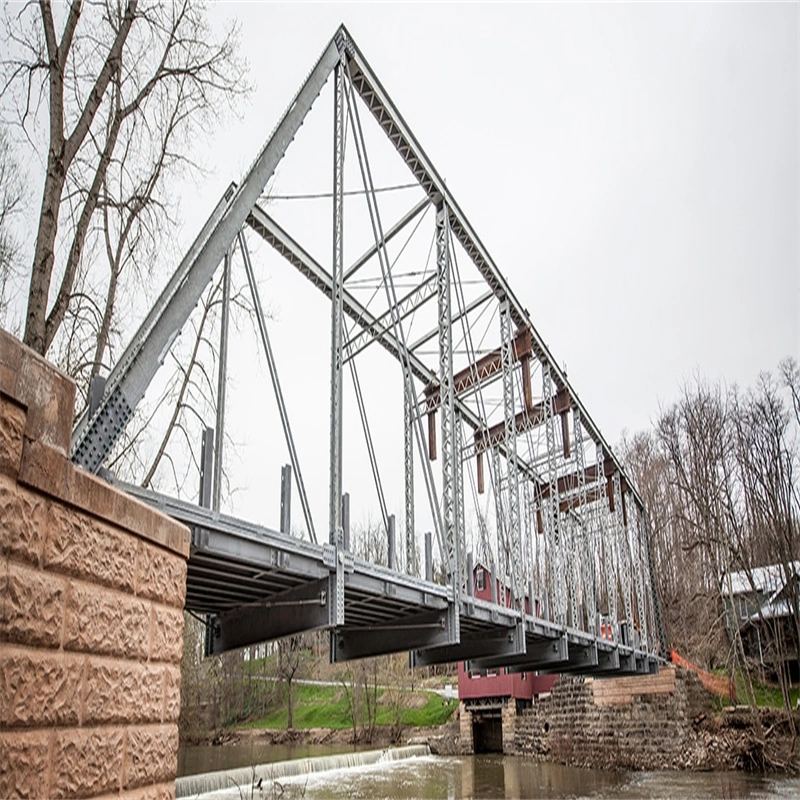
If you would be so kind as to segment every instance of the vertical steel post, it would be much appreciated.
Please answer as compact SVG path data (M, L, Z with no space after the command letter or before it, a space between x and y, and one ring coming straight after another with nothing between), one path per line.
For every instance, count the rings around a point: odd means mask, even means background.
M455 498L456 520L456 533L458 541L457 551L459 555L458 568L459 584L463 593L466 589L468 579L466 567L462 568L462 562L467 551L466 538L464 483L464 467L462 455L464 446L463 441L463 427L460 415L455 413L455 421L456 425L454 441L455 449Z
M333 185L333 229L331 327L330 471L329 510L329 542L335 546L337 555L335 569L331 574L329 581L335 614L334 625L343 625L345 621L344 596L344 559L341 552L344 548L344 533L342 521L342 403L343 339L343 211L345 96L344 89L345 59L344 50L340 46L340 60L334 69L334 110Z
M549 364L545 363L543 367L543 399L546 436L549 495L547 504L546 529L549 538L548 555L548 571L550 575L549 585L551 592L550 602L552 611L552 620L561 625L566 625L566 580L563 568L563 536L562 536L556 463L556 450L554 408L555 394Z
M220 325L218 376L215 430L215 448L213 474L213 491L212 506L214 510L219 510L221 501L225 413L226 399L228 340L229 320L230 312L231 266L232 247L226 251L223 263L223 292Z
M510 562L508 571L511 579L512 604L524 611L524 585L522 575L522 535L519 506L519 490L516 439L514 384L514 338L509 300L505 298L500 304L501 346L505 447L506 451L508 522L507 528Z
M572 627L577 629L581 628L579 606L580 581L578 572L577 533L578 524L574 516L569 516L564 521L564 533L567 576L566 595L568 610L568 624Z
M343 348L343 214L344 152L344 67L340 62L334 69L334 141L333 164L333 247L332 270L331 337L330 466L329 536L331 544L338 545L342 543L341 499L342 491L342 382Z
M453 587L454 602L449 621L451 640L457 641L459 636L460 597L462 584L458 532L456 528L456 461L452 339L451 312L451 276L449 242L449 213L444 201L439 201L436 213L437 290L438 308L439 365L440 414L441 422L443 537L446 551L442 554L446 572L446 582Z
M429 531L424 534L424 546L425 550L424 554L425 564L425 579L430 582L433 580L433 564L432 541L432 535Z
M580 516L580 533L582 557L581 572L582 596L586 619L586 630L596 633L596 589L595 558L592 521L589 512L585 471L586 467L581 415L579 407L575 407L573 411L573 425L576 474L577 473Z
M214 445L214 433L213 429L209 427L205 427L202 432L201 447L200 470L199 501L200 506L206 508L211 508L212 490L212 480Z
M626 529L623 522L623 513L620 472L615 470L612 481L614 501L613 523L617 547L617 567L625 617L625 623L628 641L632 641L632 614L630 560L630 551Z
M350 552L351 549L350 544L350 494L346 492L342 494L342 516L343 544L344 550Z
M496 558L492 555L490 566L497 572L503 575L508 574L508 557L507 544L508 540L507 523L503 500L501 464L497 447L493 446L491 451L492 471L492 486L494 494L494 498L496 525L495 548Z
M467 582L467 594L469 598L474 597L474 580L473 576L474 568L473 555L472 551L468 551L466 558Z
M602 447L598 444L596 451L597 474L599 499L597 505L599 534L603 557L603 567L608 613L608 621L612 639L618 642L618 614L617 591L617 579L614 554L615 548L615 537L612 532L613 528L609 524L610 507L608 498L606 497L607 483L605 476L605 455Z
M523 573L525 584L525 590L529 603L530 613L534 613L535 606L534 601L534 553L532 533L534 521L531 492L531 484L529 480L525 480L522 484L522 511L524 538L524 557L525 567Z
M292 473L290 465L284 465L281 469L281 492L280 515L280 530L282 534L291 535L291 495Z
M628 537L631 544L631 562L633 577L633 586L635 593L636 607L633 618L634 627L638 626L639 635L643 638L644 649L647 649L648 636L647 613L644 603L643 564L640 532L638 522L638 515L635 508L629 508L627 514Z
M389 569L394 570L396 569L396 536L395 515L391 514L388 518L387 541L387 565Z
M404 407L404 467L405 489L405 539L406 573L413 575L417 574L415 539L414 498L414 444L413 439L414 411L411 404L409 394L405 389L405 384L412 379L409 371L404 368L404 385L403 389Z
M106 378L99 375L94 375L91 380L89 389L88 412L88 417L92 418L102 402L105 391L106 383Z

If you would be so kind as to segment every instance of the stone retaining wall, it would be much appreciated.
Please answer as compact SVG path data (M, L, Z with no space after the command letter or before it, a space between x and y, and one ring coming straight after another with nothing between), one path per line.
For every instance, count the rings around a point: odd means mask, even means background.
M459 704L458 717L459 722L460 742L459 752L466 754L470 754L474 752L473 728L473 722L472 715L467 709L464 702L462 700Z
M711 697L693 672L665 666L656 676L603 679L561 677L550 695L518 715L513 745L510 741L505 745L506 752L540 756L547 759L578 766L629 769L661 769L675 766L692 728L692 720L711 708Z
M72 465L68 457L76 387L69 379L9 335L0 330L0 797L66 798L108 796L173 798L177 762L180 671L189 530Z

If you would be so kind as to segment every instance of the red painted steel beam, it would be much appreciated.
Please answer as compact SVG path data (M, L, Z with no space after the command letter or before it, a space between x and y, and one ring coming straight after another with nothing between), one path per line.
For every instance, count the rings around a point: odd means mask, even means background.
M497 349L483 356L471 365L454 374L453 379L454 393L458 395L468 391L498 374L502 368L502 361L501 348ZM513 343L514 353L514 360L522 362L524 366L529 368L532 351L532 339L530 330L526 328L518 331ZM430 384L425 388L426 404L426 412L433 413L440 405L440 394L439 385ZM528 368L527 385L526 406L530 401L530 376ZM525 386L525 376L523 372L523 386Z
M515 432L520 435L540 425L545 421L544 408L544 403L540 402L518 413L515 417ZM500 422L485 430L475 432L475 442L476 450L480 453L503 442L505 435L505 422ZM560 390L553 399L553 413L561 415L563 419L571 407L570 397L566 390Z

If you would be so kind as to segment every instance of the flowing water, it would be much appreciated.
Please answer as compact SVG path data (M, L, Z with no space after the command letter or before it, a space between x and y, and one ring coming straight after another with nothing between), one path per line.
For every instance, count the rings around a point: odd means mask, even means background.
M178 777L209 772L251 767L256 765L314 757L323 757L351 753L355 751L373 749L369 747L355 748L351 745L268 744L255 741L220 746L204 745L179 747L178 760Z
M539 763L523 757L492 755L441 757L413 755L419 750L404 749L403 755L412 755L399 761L389 750L365 753L343 758L330 757L334 749L317 745L315 751L326 750L325 761L312 766L296 764L290 767L274 763L283 757L281 748L262 746L276 756L252 761L242 765L242 759L256 755L251 745L230 745L202 750L228 751L226 768L271 762L270 771L263 773L276 781L263 780L260 789L253 788L252 768L239 773L239 781L226 783L229 788L203 797L266 800L273 798L329 798L347 800L362 798L429 798L433 800L454 800L464 798L559 798L575 800L640 800L687 800L724 800L738 798L749 800L787 800L800 798L800 778L766 778L739 773L645 772L611 772L579 769L560 765ZM197 760L200 748L184 748L181 761L185 774L188 763L197 763L198 771L224 768L208 761L201 765ZM190 796L198 797L197 789Z

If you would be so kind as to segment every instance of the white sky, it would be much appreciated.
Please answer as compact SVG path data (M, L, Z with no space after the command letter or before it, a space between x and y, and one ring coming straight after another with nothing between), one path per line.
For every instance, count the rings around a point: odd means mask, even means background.
M800 354L798 14L797 3L523 4L266 4L227 2L213 7L214 21L239 20L254 91L242 114L214 137L204 157L212 175L183 196L184 239L193 235L229 180L243 174L339 23L344 23L471 222L609 442L617 443L622 433L647 427L694 374L747 387L762 370L774 370L782 357ZM324 445L318 452L320 491L327 481L327 332L299 344L290 322L318 312L325 332L327 305L305 306L294 293L281 298L278 262L264 271L274 290L268 294L285 365L310 345L322 352L319 380L313 388ZM330 191L329 160L301 164L291 191ZM330 240L323 237L312 250L321 260L330 254ZM264 479L276 498L278 474L270 467ZM299 372L301 394L309 395L309 372ZM246 378L233 393L250 393ZM279 171L278 191L290 188ZM325 500L316 526L324 528ZM322 124L330 129L329 103Z
M255 4L229 2L215 9L220 20L238 19L255 90L241 120L233 121L215 141L216 177L200 189L207 209L227 179L243 173L340 21L344 22L531 316L609 440L616 441L623 428L643 428L694 372L746 385L785 356L798 353L800 280L798 262L798 4L467 5ZM328 171L317 176L316 190L329 190Z

